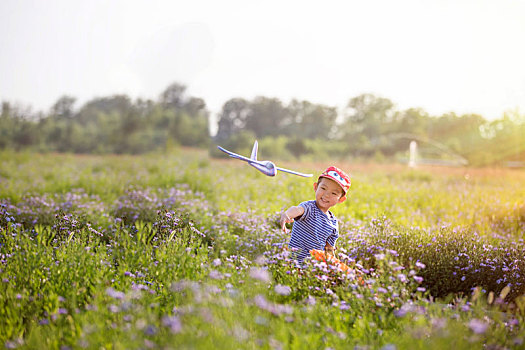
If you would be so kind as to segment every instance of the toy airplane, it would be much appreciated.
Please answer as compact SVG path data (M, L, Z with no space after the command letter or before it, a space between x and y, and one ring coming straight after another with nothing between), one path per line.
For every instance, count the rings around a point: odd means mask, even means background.
M257 160L258 145L258 141L255 141L250 158L245 157L227 150L217 145L218 149L226 153L231 157L248 162L248 164L252 166L264 174L268 176L275 176L278 170L284 172L290 173L296 175L306 177L312 177L312 174L305 174L290 170L278 167L271 161L261 161Z

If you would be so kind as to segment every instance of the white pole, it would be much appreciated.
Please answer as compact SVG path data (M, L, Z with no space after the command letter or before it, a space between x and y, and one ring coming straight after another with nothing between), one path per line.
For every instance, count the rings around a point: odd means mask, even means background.
M408 166L412 168L416 167L417 148L417 144L414 140L410 142L409 151L409 159Z

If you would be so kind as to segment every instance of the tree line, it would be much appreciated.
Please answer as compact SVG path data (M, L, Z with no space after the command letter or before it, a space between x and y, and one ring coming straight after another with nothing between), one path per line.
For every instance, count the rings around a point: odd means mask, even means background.
M371 94L363 94L349 99L342 111L335 107L296 99L286 103L277 98L258 96L253 99L233 98L225 102L218 116L218 133L212 137L209 132L210 114L203 99L187 95L185 86L174 82L160 94L156 101L140 99L133 101L126 95L117 95L92 99L79 108L75 109L76 98L62 95L47 113L34 113L29 109L3 101L0 119L0 149L29 149L44 152L53 152L135 154L163 150L176 145L209 148L212 155L219 156L215 143L237 152L248 154L255 138L259 140L261 155L283 159L373 159L377 161L408 158L409 142L416 140L421 158L447 161L452 163L464 160L473 165L516 164L525 160L525 116L516 111L506 112L500 119L489 121L477 114L457 115L451 112L440 116L432 116L419 107L398 111L391 100Z
M407 159L410 141L417 141L419 157L443 164L470 164L477 165L504 164L525 160L525 115L520 115L517 110L505 113L501 119L489 121L477 114L458 115L453 112L433 117L420 108L397 110L391 100L371 94L363 94L350 99L342 112L331 106L295 100L286 105L276 98L258 97L250 101L238 98L226 101L220 114L216 139L227 147L248 153L254 138L259 138L260 148L265 154L282 158L301 157L319 158L326 157L373 159L377 160L392 159Z
M178 84L172 84L160 95L157 101L138 99L134 101L124 95L96 98L86 103L78 110L73 109L76 99L70 96L64 96L58 99L47 114L32 114L29 109L13 106L7 102L3 102L0 118L0 148L11 148L17 150L30 148L39 151L71 152L76 153L121 154L126 153L135 154L161 150L168 146L177 144L196 147L207 147L210 143L208 127L208 114L203 99L185 95L186 86Z

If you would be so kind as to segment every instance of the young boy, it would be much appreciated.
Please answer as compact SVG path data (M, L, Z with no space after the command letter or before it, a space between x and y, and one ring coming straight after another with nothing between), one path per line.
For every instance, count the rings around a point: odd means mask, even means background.
M293 206L281 213L280 224L283 231L287 233L286 225L284 224L294 222L289 243L289 248L296 250L295 258L301 263L305 257L310 256L310 250L314 249L321 250L333 254L336 241L339 236L338 222L335 216L328 210L333 206L346 200L346 194L351 185L350 178L345 172L334 166L330 166L319 176L318 181L314 184L315 200L307 201L301 203L297 206Z

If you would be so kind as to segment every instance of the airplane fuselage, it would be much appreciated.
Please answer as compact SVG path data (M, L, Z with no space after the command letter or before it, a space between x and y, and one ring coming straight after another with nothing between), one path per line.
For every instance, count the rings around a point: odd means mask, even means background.
M263 173L268 176L275 176L277 172L277 171L276 167L274 163L270 161L259 161L255 162L249 161L248 163L255 168Z

